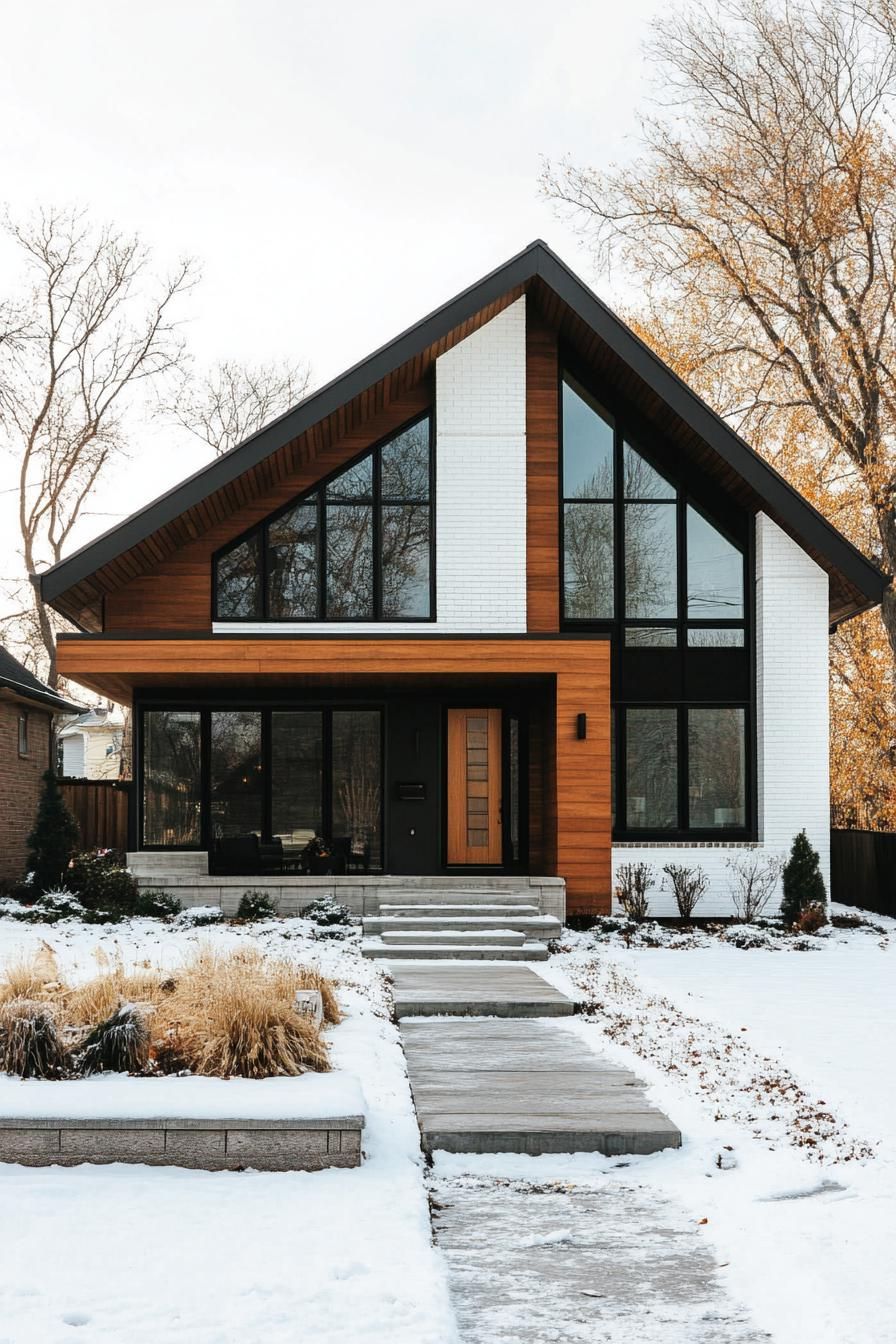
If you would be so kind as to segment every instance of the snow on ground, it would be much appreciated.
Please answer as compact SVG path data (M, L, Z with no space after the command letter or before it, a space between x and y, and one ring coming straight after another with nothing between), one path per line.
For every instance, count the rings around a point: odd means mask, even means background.
M68 978L86 978L119 956L125 964L175 966L201 944L226 949L250 941L275 954L290 956L337 979L346 1020L330 1032L333 1067L358 1077L368 1107L362 1167L309 1173L205 1172L123 1165L44 1168L0 1165L0 1344L159 1344L270 1344L388 1340L393 1344L454 1344L457 1338L441 1258L432 1246L422 1158L397 1031L388 1017L388 991L379 968L359 958L359 937L314 939L310 922L277 919L256 925L179 930L149 919L101 928L70 920L47 927L0 919L0 961L7 961L49 944Z

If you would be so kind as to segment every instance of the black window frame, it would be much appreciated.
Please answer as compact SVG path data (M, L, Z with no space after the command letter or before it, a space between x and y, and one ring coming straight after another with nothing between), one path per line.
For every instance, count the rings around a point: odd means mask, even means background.
M613 840L622 843L748 842L757 839L757 783L754 546L752 515L716 497L692 468L665 462L662 457L663 438L635 409L616 402L579 373L574 358L558 362L559 459L558 464L559 527L559 565L561 630L612 636L612 723L615 759L613 789ZM563 384L568 380L579 395L584 391L612 426L614 435L613 508L613 618L568 617L566 605L564 514L568 503L589 501L566 496L564 485L563 418ZM672 502L625 494L624 449L627 444L674 489L676 553L676 614L674 618L627 617L625 610L625 504ZM692 828L688 825L689 758L687 732L687 711L698 708L732 708L744 711L745 791L745 825L736 827ZM629 708L673 708L677 714L678 825L673 829L627 827L625 715ZM743 615L736 619L689 618L687 598L687 514L690 506L743 555ZM688 631L703 629L743 631L743 646L719 649L688 644ZM626 645L626 632L629 628L674 630L675 646ZM713 669L713 699L687 695L688 669ZM639 686L626 685L626 664L633 651L647 669L655 663L655 672L639 679ZM736 667L738 675L731 677L731 696L725 694L725 674ZM669 695L670 667L679 693ZM647 441L656 442L657 454L644 448Z
M301 627L314 624L353 625L393 623L416 625L436 622L436 496L435 417L431 408L376 441L350 460L318 480L260 521L217 549L211 557L211 619L213 623L230 625L275 624ZM398 616L383 613L383 510L396 505L429 509L429 614ZM371 615L331 616L327 614L327 506L370 508L372 513L373 586ZM268 528L301 504L311 503L317 510L316 534L317 611L312 616L290 616L270 615L270 570ZM423 422L428 424L428 499L401 499L383 495L381 450ZM222 616L218 614L218 560L252 538L257 538L260 572L260 613L246 616ZM331 484L370 456L372 460L372 489L370 496L328 500L327 493Z
M18 716L17 734L18 750L18 756L26 760L30 755L29 732L29 712L26 710L20 710Z

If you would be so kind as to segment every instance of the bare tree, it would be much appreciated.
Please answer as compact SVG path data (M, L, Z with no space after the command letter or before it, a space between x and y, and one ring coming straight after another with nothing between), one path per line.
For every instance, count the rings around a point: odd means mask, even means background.
M182 363L183 342L174 319L176 300L195 282L193 263L183 260L166 280L155 281L149 276L150 254L138 237L91 225L82 211L49 209L24 222L7 219L5 228L23 254L30 285L19 309L15 338L0 344L0 401L6 446L18 463L18 528L26 574L35 575L45 564L58 562L108 462L125 447L124 412L138 386L161 378ZM36 648L50 685L56 686L56 622L33 588L9 621L36 626Z
M690 867L671 863L664 866L663 871L670 879L680 918L690 924L695 908L705 893L708 883L708 876L701 866Z
M896 145L892 129L896 75L896 9L891 0L849 0L828 4L799 0L712 0L663 17L654 26L651 51L661 92L654 112L643 120L643 154L632 165L604 173L567 162L545 167L542 189L581 229L602 263L618 255L640 283L649 312L685 313L694 336L688 371L745 432L761 432L768 422L826 463L833 481L852 472L859 479L873 530L873 553L889 573L896 573ZM896 659L896 588L889 586L881 611L892 655ZM831 511L836 512L836 486L828 494Z
M648 918L650 901L649 892L654 885L655 871L651 864L640 862L621 865L617 871L615 893L616 897L628 918L640 923Z
M186 373L172 398L162 401L160 409L202 440L218 455L226 453L268 423L289 409L305 395L310 381L310 368L304 363L274 362L245 366L228 359L201 373Z
M751 923L763 914L778 887L783 867L783 859L779 856L765 854L758 849L725 861L730 873L730 885L733 905L736 917L743 922Z

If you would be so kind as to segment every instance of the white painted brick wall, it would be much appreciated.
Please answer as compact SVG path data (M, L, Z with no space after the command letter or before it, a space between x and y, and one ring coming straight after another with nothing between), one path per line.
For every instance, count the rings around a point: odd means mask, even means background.
M436 622L284 623L213 623L217 633L394 633L422 635L437 633L512 633L526 630L526 358L525 297L520 299L436 361Z
M804 827L820 858L825 884L829 891L829 796L828 581L825 572L765 514L756 516L757 747L759 842L750 849L786 856L795 834ZM671 845L660 847L613 847L614 880L619 864L643 861L653 865L665 888L651 892L651 913L663 916L676 914L674 899L661 869L668 863L702 866L710 877L709 891L697 911L704 916L731 914L730 875L725 860L744 854L746 846Z

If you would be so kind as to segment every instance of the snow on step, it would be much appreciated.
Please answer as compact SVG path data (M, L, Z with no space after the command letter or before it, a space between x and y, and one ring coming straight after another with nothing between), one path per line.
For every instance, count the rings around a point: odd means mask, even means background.
M458 930L407 930L403 928L384 930L380 937L384 943L400 945L426 944L454 946L479 943L497 946L520 946L527 940L524 933L507 929L466 931Z
M450 943L430 943L406 945L386 943L376 937L362 940L362 957L394 960L411 959L424 965L431 960L449 959L476 961L538 961L547 960L549 954L545 943L538 941L525 941L517 946L506 946L482 943L477 940L467 943L459 943L453 939Z
M403 916L410 913L416 916L423 916L431 914L446 916L464 914L473 912L479 915L504 914L539 916L540 911L538 906L522 902L508 902L498 904L447 904L443 905L399 904L381 904L379 908L380 917Z
M420 930L428 929L441 931L512 930L545 939L559 936L561 929L559 922L553 916L510 916L497 914L488 916L438 916L366 917L362 923L366 933L380 933L389 929Z

